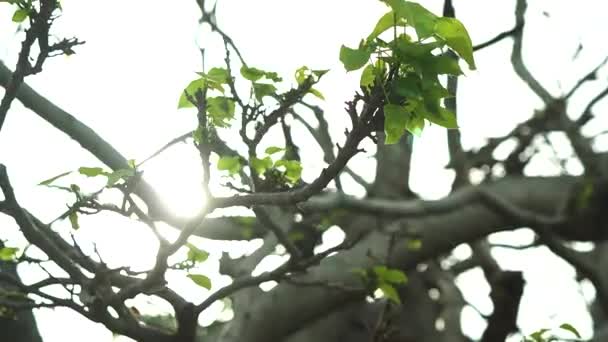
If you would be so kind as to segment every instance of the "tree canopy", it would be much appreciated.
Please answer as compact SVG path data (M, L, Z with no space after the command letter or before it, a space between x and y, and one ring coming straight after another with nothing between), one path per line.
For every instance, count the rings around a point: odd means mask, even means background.
M77 114L69 112L27 84L28 77L44 73L48 60L59 55L77 59L84 40L58 36L54 31L64 9L58 0L5 0L21 42L14 66L0 62L0 83L5 90L0 103L0 137L7 134L6 119L17 114L16 102L40 118L95 159L39 181L36 192L59 194L62 204L47 200L50 220L28 206L28 194L16 180L21 171L0 160L0 210L19 234L0 233L0 331L7 331L12 341L42 341L32 313L44 308L67 308L121 336L141 342L246 341L505 341L603 340L607 334L606 316L608 285L603 267L606 260L608 167L601 143L600 104L608 92L602 74L607 58L592 66L558 96L541 82L527 64L523 52L528 9L526 0L514 1L514 24L487 41L475 42L450 0L445 0L441 14L428 9L425 4L402 0L380 0L384 12L355 45L347 42L335 48L340 71L303 66L286 75L248 61L248 53L223 25L231 16L221 11L223 2L194 1L201 15L198 24L210 30L223 49L200 48L201 67L175 98L176 112L191 119L188 131L175 136L151 154L132 159ZM585 337L568 321L527 333L520 328L521 306L527 284L521 269L504 268L495 250L507 248L517 253L543 247L576 269L576 282L590 282L596 293L589 307L594 332ZM476 58L477 53L511 41L510 65L522 84L541 103L504 135L488 137L481 146L466 148L459 119L467 115L491 118L492 108L459 109L459 81L484 67ZM446 168L454 174L448 194L432 201L417 193L412 185L413 156L427 130L439 127L446 138L424 143L444 145L450 154ZM198 171L196 203L201 203L194 215L175 213L148 176L153 162L169 151L185 145L194 164L170 163L161 179L170 185L180 174L169 171L194 166ZM463 331L463 309L472 307L458 282L459 276L478 269L489 288L493 311L477 313L486 323L476 338ZM120 226L125 232L107 239L128 240L127 228L139 227L131 246L153 241L144 267L112 259L112 250L98 249L98 242L85 233L111 225ZM324 107L332 100L321 87L331 71L355 75L357 89L345 102L341 113L328 113ZM527 228L532 238L528 244L512 245L488 239L491 234ZM200 325L201 315L220 303L230 315L205 326ZM558 171L542 177L529 172L533 163L552 164ZM166 316L145 311L145 301L172 308ZM175 279L187 280L202 296L194 298ZM29 144L45 145L46 137L23 134ZM214 273L209 271L213 258L210 243L220 249ZM58 151L51 163L68 165L66 153ZM235 257L235 241L254 248ZM36 270L37 280L24 280L20 270ZM494 106L509 107L516 100L505 93L503 102ZM127 141L137 142L138 125L133 125ZM468 257L457 257L456 249L466 245ZM572 63L587 51L578 45ZM587 97L588 86L604 87ZM16 144L0 148L18 154ZM143 82L158 82L151 72ZM154 102L154 96L129 100ZM327 237L341 231L342 241ZM276 262L259 272L272 256ZM577 111L576 100L586 103ZM45 158L35 153L24 158ZM568 164L578 163L581 173Z

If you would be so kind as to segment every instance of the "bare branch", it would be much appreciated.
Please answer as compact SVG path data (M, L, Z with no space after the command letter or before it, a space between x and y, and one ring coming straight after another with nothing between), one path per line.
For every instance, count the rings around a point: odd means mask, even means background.
M554 99L551 95L533 76L527 68L523 60L522 49L524 18L527 6L526 0L517 0L515 12L516 22L516 27L523 27L519 30L515 31L513 35L514 39L514 43L511 58L514 69L517 74L546 105L551 103Z

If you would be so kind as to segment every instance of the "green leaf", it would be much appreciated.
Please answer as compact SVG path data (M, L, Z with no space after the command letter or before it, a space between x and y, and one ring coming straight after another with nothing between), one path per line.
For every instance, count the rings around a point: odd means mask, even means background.
M391 95L395 94L394 95L400 98L406 98L410 99L417 98L422 96L421 80L417 75L413 74L409 74L405 77L397 77L391 84Z
M210 280L207 276L200 274L188 274L188 276L195 284L208 290L210 290L212 285Z
M367 88L373 86L375 79L375 69L373 65L369 64L364 69L361 76L360 83L361 88Z
M539 342L543 342L544 340L545 339L541 336L544 334L551 329L541 329L531 334L530 336L534 341Z
M386 283L380 283L378 287L381 290L385 297L389 299L398 304L402 304L399 296L396 290L393 285Z
M274 146L272 146L265 149L265 153L268 155L271 155L280 152L285 151L285 148L278 147Z
M435 23L438 19L437 16L419 4L414 2L399 0L384 0L392 9L396 14L398 18L404 18L407 22L407 24L413 27L416 31L419 41L432 35L434 31Z
M273 162L271 158L267 156L268 157L262 158L264 159L259 159L255 157L251 158L250 163L251 168L253 168L257 174L262 175L266 170L271 168L273 164Z
M407 21L409 25L413 26L420 41L421 40L430 36L433 34L435 23L437 21L438 17L434 14L419 4L413 2L405 1L404 8L406 11L405 16Z
M241 75L246 79L250 81L254 82L260 79L265 76L266 72L262 70L252 67L242 66L240 70Z
M194 104L191 103L186 95L186 92L190 96L194 97L195 93L200 90L202 91L207 85L206 80L202 78L193 81L189 83L189 85L185 88L180 97L178 103L178 109L185 108L194 107Z
M438 113L425 112L424 115L426 119L436 124L449 129L453 129L458 128L456 117L454 113L440 106Z
M235 110L235 105L234 101L226 97L221 96L217 97L211 97L207 98L207 111L209 115L210 122L213 126L222 127L226 127L230 124L227 123L234 118Z
M311 74L311 70L306 66L301 66L303 67L298 68L295 73L295 78L298 84L299 85L300 85L305 82L305 81Z
M72 171L68 171L43 181L37 185L48 186L56 180L72 173Z
M281 82L282 80L282 78L278 76L279 75L275 72L265 72L265 78L270 80L274 82Z
M408 118L410 114L404 106L393 104L385 104L384 107L384 113L385 117L384 126L385 133L386 135L385 144L393 144L397 143L403 134L407 126Z
M301 178L302 167L299 161L292 160L277 160L274 165L276 167L281 167L281 166L285 167L285 176L292 184L297 182Z
M312 73L319 79L323 76L328 72L329 72L329 69L324 69L320 70L312 70Z
M19 248L13 247L2 247L4 248L0 248L0 260L3 261L12 261L16 259L16 254L19 250Z
M575 335L578 339L582 338L580 334L577 330L577 329L572 326L572 325L568 323L564 323L560 325L561 330L562 329L568 331Z
M223 68L213 67L207 74L207 78L215 82L220 84L224 84L228 83L230 79L230 75L227 69Z
M196 262L203 262L207 260L209 255L209 253L205 251L199 249L191 243L187 243L186 246L188 248L187 259Z
M282 78L278 76L277 72L270 72L251 67L242 66L240 70L241 75L246 79L253 82L257 81L264 77L269 80L274 82L278 82L282 81Z
M390 283L395 284L403 284L407 282L408 281L407 277L404 272L394 269L389 269L384 275L383 280Z
M267 96L271 96L275 94L277 89L274 85L270 84L257 83L253 83L253 87L255 96L258 102L262 102L263 97Z
M371 34L367 38L367 42L370 42L384 32L390 28L397 26L405 26L405 20L401 17L396 16L395 11L390 11L384 15L380 18Z
M75 210L70 212L68 217L71 225L72 229L77 230L80 228L78 220L78 214Z
M241 166L240 158L237 156L232 157L226 156L220 158L217 165L217 169L223 171L228 171L231 176L237 173L241 170L242 164Z
M313 95L322 100L325 100L325 98L323 94L318 90L314 88L310 88L308 92L309 93L313 94Z
M407 130L413 134L419 137L420 137L424 128L425 124L424 117L423 117L419 115L412 115L408 121L406 127Z
M414 62L419 62L420 60L424 60L433 56L432 51L445 45L443 42L436 42L424 43L412 42L406 39L402 38L397 40L396 45L400 56L402 56L401 62L405 64L411 64Z
M452 18L439 18L435 25L435 34L440 38L446 41L446 44L468 63L470 69L474 70L476 68L473 56L473 46L469 35L465 27L458 19Z
M117 182L121 180L125 180L125 181L129 178L135 175L135 173L136 173L134 169L120 169L108 174L106 173L107 178L107 182L106 187L110 187L117 183Z
M435 74L448 74L457 76L463 74L463 73L458 63L458 60L449 56L444 54L445 55L433 56L423 60L424 66L426 70Z
M363 47L359 49L352 49L343 45L341 46L340 53L340 60L344 66L347 71L351 71L359 69L365 65L370 59L371 53L367 48Z
M388 270L388 268L384 265L377 265L379 266L374 266L372 269L373 271L379 279L383 279L384 275Z
M407 282L407 278L405 274L401 271L397 269L390 269L383 265L379 265L372 268L372 269L380 283L385 283L402 284Z
M80 167L78 170L79 173L88 177L95 177L100 175L104 175L108 174L101 168L99 167Z
M29 15L30 11L28 9L24 9L18 8L14 13L12 17L12 21L18 23L23 22Z

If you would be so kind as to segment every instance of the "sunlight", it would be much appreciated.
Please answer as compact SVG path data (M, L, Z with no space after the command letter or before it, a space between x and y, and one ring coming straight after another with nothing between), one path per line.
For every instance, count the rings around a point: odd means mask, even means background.
M199 212L206 202L203 193L203 187L202 183L203 175L201 163L191 140L186 143L179 143L150 161L143 165L144 176L157 190L160 196L171 211L177 215L183 217L190 217Z

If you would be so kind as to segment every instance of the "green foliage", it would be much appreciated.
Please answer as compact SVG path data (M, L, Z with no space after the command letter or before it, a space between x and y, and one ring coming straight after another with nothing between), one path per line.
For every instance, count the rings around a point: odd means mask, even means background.
M367 88L372 86L373 85L376 78L375 71L375 69L373 65L369 64L364 69L361 76L360 83L361 88Z
M401 304L401 301L397 291L394 286L396 285L405 284L407 281L407 277L402 271L395 269L390 269L385 266L381 265L382 266L376 266L372 268L373 274L378 287L387 298L398 304Z
M107 174L102 168L98 167L80 167L78 170L79 173L88 177L95 177L101 175L105 175Z
M78 213L74 210L70 212L68 216L72 229L76 230L80 228L79 222L78 219Z
M384 89L384 127L387 144L393 144L399 141L402 135L407 131L415 135L421 135L427 121L448 128L457 128L455 115L441 106L441 100L452 95L439 83L439 75L459 75L463 73L458 62L457 56L465 60L471 69L475 69L471 39L463 24L455 18L445 18L437 16L417 3L403 0L383 0L392 10L381 17L367 39L361 41L357 48L342 46L340 53L340 60L347 71L357 70L365 66L361 76L360 84L362 89L369 90L376 84ZM405 33L404 27L412 27L416 33L416 39ZM380 38L381 34L392 31L392 40L386 41ZM385 62L393 73L389 78L384 66L379 62ZM450 55L448 49L453 51L456 55Z
M276 153L285 151L285 148L278 147L274 146L272 146L265 149L265 153L268 155L271 155Z
M343 45L340 50L340 55L339 57L344 66L347 71L351 71L359 69L365 65L369 60L371 56L372 50L364 46L362 41L361 45L358 49L354 49L347 47Z
M551 333L552 329L542 328L526 337L524 337L523 342L547 342L568 341L572 341L581 340L581 336L577 329L568 323L564 323L559 326L559 329L564 331L575 336L576 339L569 338L567 339L563 339Z
M258 175L264 174L265 171L273 167L273 163L272 159L268 156L264 158L260 159L255 157L251 158L250 162L250 166Z
M265 154L264 158L252 157L249 162L251 169L257 174L267 176L272 175L276 176L279 183L278 185L283 185L286 183L294 184L298 182L301 176L302 169L301 162L294 160L279 159L273 162L272 156L280 152L285 152L284 148L272 146L265 149Z
M188 274L187 276L196 284L201 287L206 288L204 289L210 290L212 285L210 280L207 276L200 274Z
M395 286L407 283L408 279L403 271L396 269L391 269L383 265L373 266L372 270L366 270L358 268L352 270L352 272L358 275L373 288L381 291L386 298L400 305L401 301Z
M57 180L72 173L72 171L68 171L58 175L45 180L39 183L38 185L45 186L49 186Z
M401 300L397 291L393 285L388 283L379 283L378 288L383 294L386 298L400 305L401 303L402 305Z
M26 9L18 8L14 13L12 17L12 21L18 23L22 22L29 16L30 12L28 9Z
M281 82L282 78L278 76L277 72L269 72L265 71L252 67L242 66L240 70L241 75L246 79L250 81L255 82L261 79L261 78L265 78L273 82Z
M114 172L103 174L107 176L107 187L110 187L122 180L125 181L132 177L136 175L136 170L132 168L128 168L126 169L121 169L114 171L112 171Z
M0 261L14 261L17 257L17 255L16 255L19 250L19 248L13 247L2 247L4 248L0 248Z
M295 74L295 78L298 85L302 85L310 77L313 83L317 83L323 75L327 73L330 70L312 70L306 66L302 66L296 70ZM308 93L313 95L322 100L326 100L325 99L324 95L318 90L311 87L308 91Z
M255 97L258 102L262 102L262 99L267 96L274 96L276 93L277 89L274 85L270 84L260 83L253 83L252 85Z
M205 251L199 249L191 243L187 243L186 246L188 248L187 259L195 263L198 263L203 262L207 260L209 256L209 253Z
M242 167L239 156L231 157L227 156L229 157L221 157L218 162L217 166L218 170L223 171L228 171L230 176L232 176L240 171Z
M454 18L439 18L435 26L435 32L437 36L445 40L446 44L466 61L471 69L475 69L476 68L473 56L473 48L471 40L465 27L461 22Z
M282 159L275 162L274 167L279 168L284 167L284 175L291 184L295 183L301 178L302 167L300 162L295 160L286 160Z
M209 121L213 126L220 127L226 127L229 125L229 121L234 118L235 110L235 104L233 100L227 97L221 96L216 97L207 97L207 110Z
M214 82L218 84L227 84L230 80L230 75L228 71L224 68L213 67L208 73L207 73L205 77L210 81Z
M194 96L197 91L203 91L206 87L206 81L202 78L190 82L184 90L181 95L178 102L178 109L185 108L194 107L194 105L188 98L188 96Z
M576 336L576 338L582 338L580 334L577 329L572 326L572 325L568 323L564 323L560 325L560 328L569 332Z

